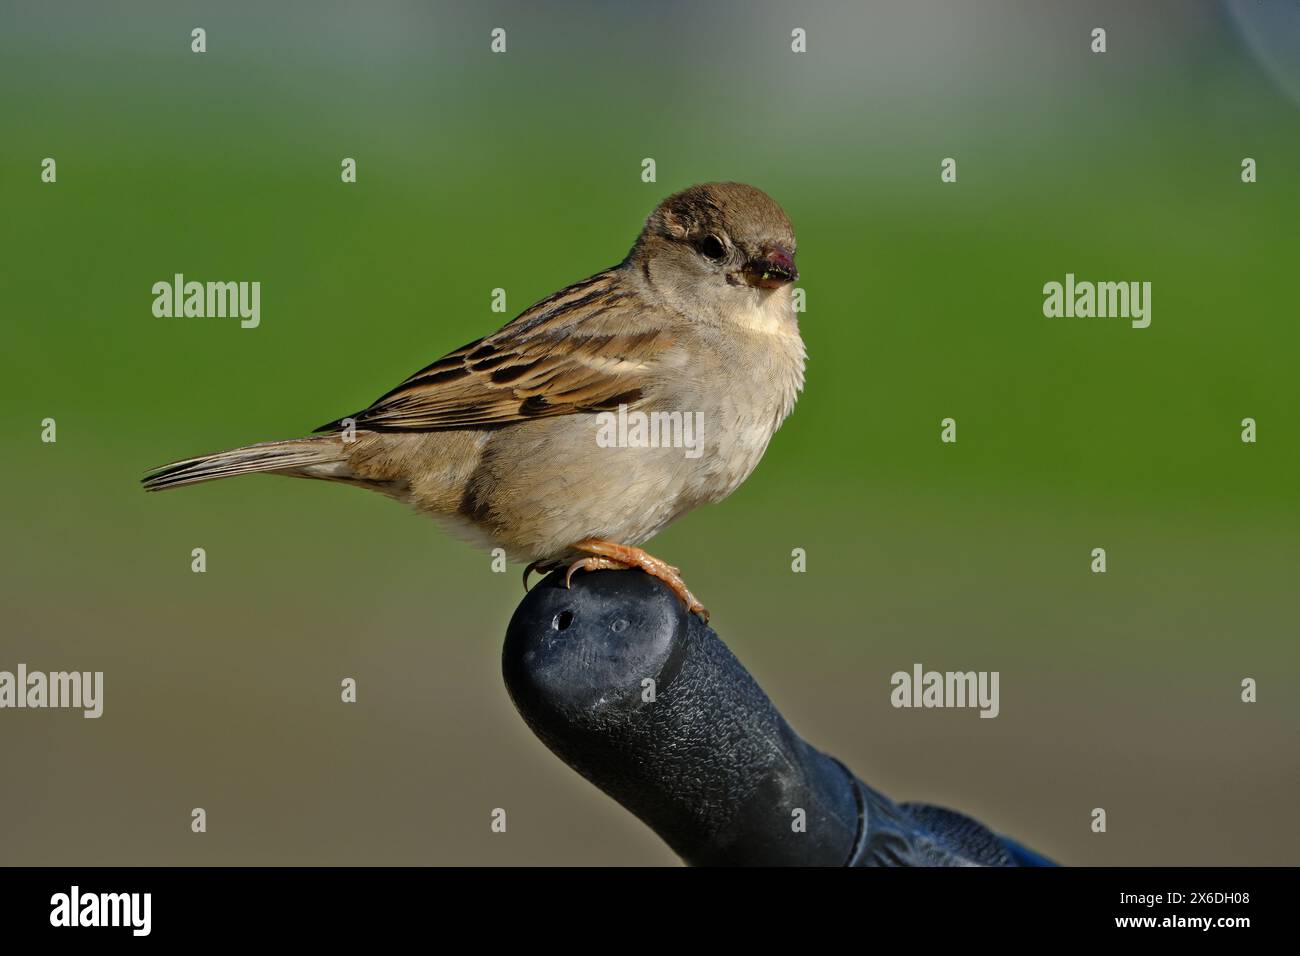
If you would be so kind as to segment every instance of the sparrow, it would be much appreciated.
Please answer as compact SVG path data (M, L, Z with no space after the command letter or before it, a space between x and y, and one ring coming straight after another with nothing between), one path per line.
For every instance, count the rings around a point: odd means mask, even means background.
M502 548L512 561L526 562L525 589L531 572L567 567L566 586L576 571L638 568L666 583L692 613L709 614L686 586L679 570L638 547L691 509L725 499L751 474L803 388L806 355L792 301L796 246L793 228L782 208L762 190L740 183L707 183L671 195L654 210L624 261L541 300L497 331L448 354L412 375L363 410L325 424L306 437L259 443L159 466L141 481L147 491L157 491L255 472L345 483L377 491L432 517L445 529L481 547ZM645 441L645 429L627 431L626 440L610 443L612 415L687 416L699 424L700 447L691 455L669 441Z

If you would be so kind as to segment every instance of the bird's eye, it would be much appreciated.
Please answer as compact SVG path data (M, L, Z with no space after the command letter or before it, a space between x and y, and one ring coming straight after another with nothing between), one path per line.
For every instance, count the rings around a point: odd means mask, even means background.
M726 250L722 241L716 235L710 234L702 239L698 245L698 249L701 255L710 260L716 262L720 261L726 257Z

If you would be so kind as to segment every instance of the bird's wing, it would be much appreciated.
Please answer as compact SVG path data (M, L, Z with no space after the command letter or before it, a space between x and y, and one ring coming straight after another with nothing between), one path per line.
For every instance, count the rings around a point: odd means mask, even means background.
M674 343L671 335L654 324L638 294L626 288L612 269L569 287L535 305L500 330L451 353L419 371L365 409L350 417L358 428L376 431L434 431L498 427L531 419L638 405L656 361ZM339 419L316 430L337 431L347 419Z

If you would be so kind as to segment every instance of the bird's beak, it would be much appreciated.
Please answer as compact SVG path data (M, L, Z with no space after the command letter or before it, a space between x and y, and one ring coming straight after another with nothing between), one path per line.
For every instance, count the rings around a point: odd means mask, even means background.
M745 263L741 270L745 282L752 287L768 289L774 289L796 281L799 277L792 255L781 246L765 247L760 255Z

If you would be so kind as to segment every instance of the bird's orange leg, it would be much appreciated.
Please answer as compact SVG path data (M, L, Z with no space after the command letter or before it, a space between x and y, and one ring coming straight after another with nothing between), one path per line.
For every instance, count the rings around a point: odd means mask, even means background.
M567 587L574 572L579 570L622 569L638 568L667 585L685 605L689 613L698 613L707 624L710 614L685 585L678 568L672 566L639 548L596 538L587 538L574 544L571 549L593 555L574 562L568 568L565 581Z
M592 556L577 560L569 565L565 577L565 588L571 587L571 579L575 571L614 570L626 570L631 569L629 565L604 557Z

